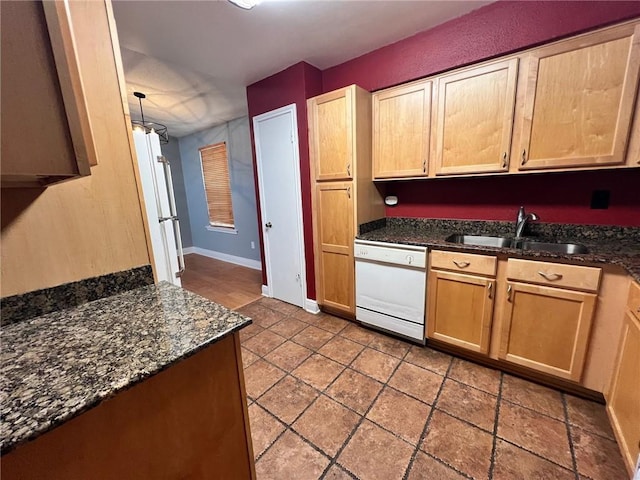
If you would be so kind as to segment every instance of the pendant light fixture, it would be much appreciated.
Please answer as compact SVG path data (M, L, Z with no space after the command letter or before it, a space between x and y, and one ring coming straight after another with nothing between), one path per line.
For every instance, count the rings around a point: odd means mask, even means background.
M132 120L132 124L135 129L142 129L147 133L154 131L159 137L161 144L165 144L169 143L168 129L165 125L153 122L145 121L144 114L142 106L142 99L146 98L146 94L139 92L133 92L133 95L138 98L140 107L141 120Z

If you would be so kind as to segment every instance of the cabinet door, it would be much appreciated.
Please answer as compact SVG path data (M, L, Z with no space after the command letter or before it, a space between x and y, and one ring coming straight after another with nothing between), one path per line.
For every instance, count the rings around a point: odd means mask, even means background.
M514 112L518 59L515 58L439 78L438 83L438 101L436 123L436 175L467 173L498 172L508 170Z
M510 281L507 285L507 301L505 306L499 358L523 366L562 378L579 381L583 370L588 341L596 299L596 294L571 291L558 288L530 285Z
M637 92L640 58L640 26L628 25L533 51L529 60L524 108L523 137L519 155L520 170L623 164Z
M632 470L638 457L640 444L640 321L627 312L623 329L617 362L614 372L607 407L611 422L624 458L629 469Z
M348 179L352 178L353 166L353 134L354 128L353 105L354 87L348 87L310 99L308 104L309 118L310 151L317 181Z
M390 89L376 93L372 97L373 123L373 175L375 179L426 176L428 170L431 106L432 82L428 81Z
M427 333L428 338L435 339L476 352L487 354L489 350L490 336L494 298L495 280L477 276L431 270L429 276L428 290L429 294L428 302Z
M353 246L354 234L354 212L352 182L333 182L316 185L316 238L318 243L316 247L317 273L317 300L319 304L328 307L350 314L355 314L354 271Z
M63 179L91 174L90 166L98 163L80 71L72 25L68 9L63 2L7 2L2 5L1 76L2 172L2 186L43 186Z

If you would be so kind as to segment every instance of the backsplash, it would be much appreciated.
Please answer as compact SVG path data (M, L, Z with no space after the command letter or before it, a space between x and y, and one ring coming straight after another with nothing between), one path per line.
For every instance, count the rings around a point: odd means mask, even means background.
M49 288L7 297L0 299L0 325L5 325L32 318L53 312L73 307L95 300L118 294L130 290L153 284L154 282L151 266L147 265L120 272L113 273L69 283Z

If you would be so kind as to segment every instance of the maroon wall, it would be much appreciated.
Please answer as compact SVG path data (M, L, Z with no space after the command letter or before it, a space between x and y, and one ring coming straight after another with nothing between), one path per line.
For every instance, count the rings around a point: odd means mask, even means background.
M315 299L315 278L313 258L313 237L311 211L311 192L306 99L322 93L321 72L316 68L304 62L300 62L278 73L253 84L247 87L248 113L250 119L257 115L294 103L297 109L299 147L304 236L306 240L305 245L307 292L307 298ZM257 170L253 128L252 120L250 124L252 148L254 163L254 176L256 180L256 191L258 193ZM264 244L262 231L259 227L261 256L264 260ZM262 278L263 284L267 285L266 267L263 261L262 270ZM260 205L258 205L258 222L262 225Z
M500 1L485 6L468 14L390 45L381 48L323 71L322 75L323 89L327 92L355 83L370 91L387 87L529 47L600 26L635 17L640 16L640 1ZM424 8L429 8L428 2Z
M306 99L321 93L355 83L371 91L384 88L549 41L634 17L640 17L640 1L500 1L486 6L449 22L328 69L322 72L303 62L249 86L247 92L250 117L295 102L298 108L298 126L302 183L304 231L306 240L305 251L307 262L307 293L309 298L315 298L308 143L307 138ZM386 211L388 216L513 220L516 207L523 204L540 215L543 221L632 225L640 225L639 202L637 196L638 172L602 172L591 172L460 179L452 178L421 181L388 183L387 191L399 195L401 204ZM588 208L592 189L611 189L611 204L609 210L592 210ZM263 268L263 283L267 279Z
M494 220L515 221L518 207L522 205L539 216L541 221L553 223L610 224L629 226L640 226L640 170L623 171L599 171L513 175L500 177L464 178L446 178L422 181L393 182L386 185L386 194L398 196L398 206L386 208L387 217L453 218L459 219ZM609 209L590 209L590 203L593 190L608 190L610 194Z

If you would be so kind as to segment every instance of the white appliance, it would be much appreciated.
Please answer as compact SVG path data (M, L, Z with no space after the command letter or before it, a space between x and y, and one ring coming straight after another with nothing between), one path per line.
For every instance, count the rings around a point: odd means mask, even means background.
M423 247L370 241L355 240L354 247L356 279L356 319L366 324L410 338L424 343L425 335L425 307L427 248Z
M153 130L145 133L144 129L138 127L133 129L133 135L137 156L147 218L153 253L154 268L158 281L167 281L181 287L180 278L185 269L179 221L177 216L169 161L162 154L159 137Z

